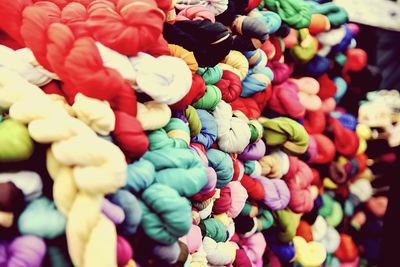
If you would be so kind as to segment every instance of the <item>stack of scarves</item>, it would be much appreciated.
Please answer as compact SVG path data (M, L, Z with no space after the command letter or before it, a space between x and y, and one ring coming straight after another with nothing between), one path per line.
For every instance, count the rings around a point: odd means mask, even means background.
M371 156L366 148L371 140L384 139L393 147L397 146L398 119L399 95L394 99L388 91L371 93L355 115L340 104L350 94L355 74L367 69L367 54L356 46L357 26L348 22L346 11L334 3L297 0L204 1L200 0L114 0L46 1L0 1L0 242L0 265L28 267L51 266L109 267L160 266L239 266L358 266L367 262L376 262L387 198L374 184L374 165L393 160L390 155ZM377 131L383 126L387 135Z

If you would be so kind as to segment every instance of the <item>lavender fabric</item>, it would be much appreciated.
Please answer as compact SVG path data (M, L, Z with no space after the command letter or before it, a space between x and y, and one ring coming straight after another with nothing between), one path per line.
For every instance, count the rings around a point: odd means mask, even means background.
M283 180L279 179L269 179L263 176L254 176L253 178L262 183L265 191L265 195L263 201L264 204L268 206L272 210L280 210L286 208L290 200L290 193L287 184Z
M46 245L44 241L40 238L35 236L29 235L25 235L16 238L10 242L0 241L0 266L15 267L40 267L46 252Z
M107 199L105 198L103 201L102 207L102 211L105 216L110 219L113 223L117 225L122 223L124 221L125 217L125 215L123 209L111 202Z
M249 144L243 151L239 156L240 159L244 161L251 160L258 160L262 158L265 154L266 150L266 147L264 141L260 140L258 142Z
M217 179L217 175L214 169L210 167L207 167L206 170L206 172L208 180L206 184L201 190L199 193L201 194L205 194L211 191L216 187Z
M178 242L176 242L170 245L155 245L153 248L153 252L155 256L159 259L168 263L168 264L172 264L176 263L180 254L180 248L178 244Z

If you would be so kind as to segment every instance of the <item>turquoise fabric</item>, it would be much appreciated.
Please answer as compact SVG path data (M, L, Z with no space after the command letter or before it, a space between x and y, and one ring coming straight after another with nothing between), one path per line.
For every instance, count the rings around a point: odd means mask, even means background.
M154 184L143 192L140 203L143 212L141 226L148 237L163 244L169 245L177 241L179 237L186 235L189 231L192 225L191 205L187 199L180 196L176 191L165 185L161 184Z

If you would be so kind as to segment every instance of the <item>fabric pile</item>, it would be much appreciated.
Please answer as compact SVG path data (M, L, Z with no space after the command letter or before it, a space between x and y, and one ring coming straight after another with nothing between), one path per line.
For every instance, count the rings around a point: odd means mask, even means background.
M356 46L357 25L349 23L346 11L332 2L291 0L60 0L0 0L0 252L0 266L19 267L60 266L100 267L169 266L235 266L239 267L284 266L360 266L377 262L382 222L388 201L384 186L377 178L384 165L393 162L393 154L372 154L369 143L384 142L393 147L400 145L400 95L388 90L370 92L358 110L358 102L366 96L359 90L361 80L370 79L372 87L377 77L367 62L367 54Z

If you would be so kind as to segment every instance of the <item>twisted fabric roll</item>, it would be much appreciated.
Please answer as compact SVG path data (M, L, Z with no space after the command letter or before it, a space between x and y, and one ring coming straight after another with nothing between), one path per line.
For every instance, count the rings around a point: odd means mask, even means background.
M225 11L228 7L228 1L226 0L222 1L204 0L200 0L200 4L208 9L216 16L217 16Z
M162 129L157 130L152 132L149 136L150 146L150 151L158 150L166 148L187 148L189 144L190 140L190 132L187 125L181 120L176 118L172 118L168 124Z
M274 236L274 240L270 240L272 238L268 238L268 245L271 246L271 249L273 253L271 256L271 263L275 260L280 264L276 266L281 266L281 261L285 263L288 263L293 261L295 257L295 252L293 244L288 243L290 244L280 242L279 240L275 240L277 238L275 237ZM273 258L273 256L277 257L280 259Z
M189 197L199 192L206 184L208 179L202 163L198 156L192 151L187 149L167 148L147 152L142 158L149 161L154 165L156 171L155 180L158 183L164 184L176 190L181 196Z
M321 76L329 70L329 66L330 62L328 59L317 54L311 60L307 62L306 66L307 72L311 77L317 78Z
M24 160L28 159L32 155L34 150L34 146L33 141L29 135L28 129L22 124L12 119L8 119L8 120L0 122L0 136L1 134L0 143L0 162L12 162L17 161ZM1 97L1 90L0 95Z
M227 56L232 46L232 37L223 24L216 22L214 23L208 20L197 20L193 21L178 21L172 25L168 24L164 24L163 34L168 43L180 45L186 49L193 52L198 63L202 67L208 66L213 67L219 62Z
M8 103L13 103L10 109L10 116L24 123L29 123L28 129L32 138L38 142L47 143L53 143L47 154L47 168L54 181L53 192L55 203L58 209L68 217L66 231L71 259L77 265L84 266L94 264L101 266L115 266L116 262L115 247L116 237L114 225L104 216L100 214L102 195L112 193L125 184L125 176L126 164L124 155L115 145L98 137L89 127L82 122L69 116L67 112L60 106L51 101L40 89L32 86L13 73L7 73L7 76L13 80L3 80L1 91L6 92L13 92L14 85L19 83L21 95L16 100L7 99ZM109 242L92 243L99 238L106 239ZM102 251L101 256L96 255L99 249ZM96 182L87 177L96 177ZM85 220L85 225L81 225L81 219ZM3 69L1 74L5 74Z
M65 216L58 211L55 207L53 202L46 198L39 198L30 202L18 219L18 228L22 235L34 235L38 237L52 239L57 237L65 232L66 220Z
M200 132L202 128L202 124L199 116L196 109L191 106L188 106L185 110L185 116L188 121L190 132L191 137L193 137L197 136Z
M218 130L218 145L220 149L226 152L231 153L238 153L242 152L249 143L251 135L250 130L246 122L239 118L233 117L232 111L232 107L224 101L220 101L213 113L217 124Z
M281 17L277 14L273 12L269 11L261 11L257 9L253 9L248 15L251 16L256 17L262 20L267 27L268 29L268 34L272 34L276 32L280 27L282 22Z
M206 174L208 180L206 184L201 190L198 194L206 194L207 196L212 193L211 197L213 194L214 196L217 180L217 175L214 169L210 167L209 166L209 162L206 155L207 153L204 147L200 146L200 147L193 144L191 144L190 149L192 149L199 156L202 161L203 165L206 170Z
M124 237L118 235L117 238L117 262L118 266L124 266L129 265L129 262L132 261L133 255L133 251L130 245L127 240L123 238Z
M184 198L179 196L177 192L167 186L160 184L154 184L148 188L143 192L140 204L143 211L141 226L147 235L154 240L167 245L174 243L179 237L183 236L189 232L191 225L192 218L191 217L191 208L189 202Z
M91 35L101 39L103 43L107 43L107 38L113 34L102 35L101 31L109 31L111 27L107 26L98 28L89 26L84 22L82 17L77 19L78 14L69 12L75 8L72 4L66 8L66 17L65 22L68 26L59 23L61 14L60 9L53 4L48 3L41 5L29 6L25 5L16 7L8 6L7 11L15 8L14 13L22 12L24 8L30 11L25 13L25 18L22 22L22 16L8 17L22 28L21 32L12 28L8 28L10 36L15 36L18 40L25 43L33 52L37 60L44 68L55 72L66 84L61 88L69 103L73 103L75 95L80 92L87 96L109 101L114 110L125 113L125 116L117 116L115 135L116 139L128 156L134 158L142 155L147 148L147 143L139 139L146 139L138 126L134 132L129 126L135 123L136 107L135 97L128 84L118 72L106 67L103 63L100 52L101 48L97 47ZM119 33L124 32L124 35L114 40L113 45L125 47L126 40L131 39L131 35L123 30L123 27L129 27L118 22L120 15L117 11L113 20L119 29ZM90 12L90 19L94 19L94 13L100 12L107 4L101 3L93 6ZM152 30L148 28L150 32L149 39L158 38L162 30L156 26ZM97 22L101 24L109 20L110 16L104 15ZM137 45L129 46L133 51L118 51L136 54ZM156 5L150 4L148 11L152 9L158 10ZM133 9L129 6L129 12L122 14L126 15L134 13ZM164 14L159 15L153 13L154 17L161 18L161 24ZM133 140L138 142L134 149L130 144ZM129 124L124 125L119 122L120 118ZM46 16L47 12L53 14L52 18ZM51 49L47 50L47 44L51 44ZM129 3L121 3L121 8ZM53 54L47 59L47 53ZM121 128L125 134L121 137ZM76 18L80 23L74 23ZM65 51L65 46L71 49ZM29 34L33 32L42 34ZM80 43L74 47L74 43ZM137 33L134 28L133 34ZM112 5L111 10L116 7ZM80 6L81 9L86 7Z
M180 100L180 101L170 106L172 110L180 110L186 108L191 104L195 102L205 95L206 87L204 80L202 79L200 75L194 74L192 77L192 85L189 92L187 93L185 97Z
M41 196L42 194L43 184L40 176L36 172L26 171L18 171L20 172L12 173L4 172L0 173L0 183L12 182L15 186L21 190L25 197L25 201L31 201Z
M265 144L262 140L259 140L258 142L251 144L250 144L245 148L241 154L239 154L239 158L245 161L250 160L258 160L262 158L265 154L266 149Z
M324 239L327 234L328 228L327 222L326 221L322 216L318 215L313 225L312 226L312 231L313 239L316 241L320 241Z
M310 77L304 77L300 79L290 79L295 83L296 83L299 89L299 93L298 94L300 103L304 106L306 110L309 110L314 111L320 109L322 105L321 99L316 95L319 91L319 85L318 81Z
M119 225L124 221L125 217L125 216L124 212L122 208L116 205L107 199L105 199L107 198L103 199L102 207L102 211L114 224Z
M255 143L255 142L259 142L263 136L264 132L263 126L262 125L258 120L254 119L249 119L248 122L251 134L250 142ZM245 116L244 113L243 116Z
M261 166L261 173L262 175L272 179L280 178L284 175L289 171L289 159L287 155L287 154L279 150L275 150L275 151L268 155L260 159L259 162Z
M335 145L338 152L345 156L350 157L354 156L356 154L359 147L360 140L359 138L355 133L348 129L344 128L340 122L336 119L330 117L329 121L333 128L334 140Z
M263 263L262 257L267 245L262 233L256 233L250 237L246 238L240 240L240 244L248 256L252 263L256 266L261 266L259 265Z
M225 212L232 218L237 217L243 208L248 196L247 192L240 182L235 181L231 181L231 182L221 189L220 198L216 200L213 207L213 211L218 214Z
M227 240L226 229L223 223L218 220L212 218L208 218L208 219L202 221L199 225L199 226L202 231L203 236L211 238L217 242L224 242Z
M345 9L339 6L333 2L331 2L320 4L314 4L311 2L307 2L310 6L311 12L314 14L322 14L326 16L329 20L330 23L333 28L336 28L348 21L348 15Z
M219 65L217 65L211 68L207 67L208 68L199 68L197 72L200 76L201 75L207 85L211 85L216 83L221 79L223 74L222 70Z
M296 255L295 260L304 266L316 267L319 266L325 261L326 257L326 251L325 247L321 244L317 242L309 242L307 243L302 237L296 236L293 239Z
M307 111L305 115L304 122L304 126L306 130L309 134L322 134L326 126L327 122L326 117L322 109L320 109L316 111Z
M149 187L154 181L155 177L155 168L153 164L149 161L144 159L140 159L140 160L128 165L127 172L127 181L126 188L135 193L141 192L145 189Z
M215 22L215 15L207 8L208 7L195 5L196 6L188 6L182 9L180 8L180 4L178 2L175 7L176 7L181 10L180 11L177 15L175 19L175 21L191 20L208 20L212 22Z
M233 262L236 256L236 249L235 245L231 242L217 242L212 239L208 237L204 237L203 242L203 248L207 256L207 260L210 265L214 265L218 266L225 265L229 264Z
M292 241L295 236L296 230L297 229L300 222L301 214L297 214L292 211L289 209L284 209L282 210L278 210L273 212L275 219L275 221L278 227L277 237L280 241L284 243L288 243Z
M304 116L305 112L305 107L301 102L299 98L299 88L296 83L292 82L291 80L287 80L287 81L273 87L272 94L271 98L268 103L268 107L272 110L278 112L279 114L286 115L293 118L300 118Z
M244 175L240 182L246 190L250 199L252 199L256 201L260 201L264 199L265 195L265 190L263 184L255 179L247 175Z
M239 76L233 72L228 70L223 70L223 74L221 80L216 83L215 86L216 86L220 89L222 96L222 100L223 100L228 103L232 102L233 101L238 98L241 93L242 89L242 85Z
M143 103L138 103L138 110L137 117L141 124L144 130L154 130L162 128L167 125L171 117L171 111L168 105L156 102L157 101L151 101ZM154 119L157 118L157 120Z
M264 68L250 69L245 78L242 82L242 91L240 96L243 97L248 97L253 95L258 92L265 90L271 83L274 78L273 72L267 67L262 67Z
M338 248L340 244L340 236L337 230L334 228L330 226L328 226L326 234L322 240L321 241L321 242L324 246L326 249L327 253L333 254Z
M233 176L233 165L232 160L227 153L225 153L219 150L213 149L209 149L207 152L207 157L209 161L209 165L214 169L217 175L217 188L221 188L225 186L232 180Z
M168 46L172 56L178 57L184 60L193 74L197 72L198 68L198 64L194 55L193 52L191 52L178 45L170 44ZM179 16L189 15L190 11L189 12L190 8L188 10L180 12L177 17L177 20L179 20ZM200 6L200 10L202 9Z
M251 39L252 44L255 49L259 48L263 42L267 40L270 29L268 28L267 24L260 19L254 17L248 16L237 16L234 20L232 24L232 28L233 32L238 34L239 36L243 36ZM235 41L243 38L237 37L234 40L234 47L235 45Z
M192 77L191 72L185 61L177 57L163 56L156 58L140 52L137 57L130 58L130 61L136 73L137 89L151 96L155 100L161 103L172 104L176 103L184 97L189 92L192 82Z
M222 99L222 95L220 90L216 86L212 85L207 85L206 87L206 91L203 97L202 96L199 100L192 104L192 106L196 108L209 110L211 111L215 110L216 107L221 100Z
M305 152L307 148L308 142L308 135L302 125L291 119L284 117L279 117L272 119L260 118L259 120L264 127L264 138L267 145L274 146L282 145L284 150L285 151L291 154L297 155Z
M272 61L268 62L268 66L270 67L274 74L274 78L272 82L274 84L280 84L287 80L291 74L291 72L288 65L284 63L282 63L278 61Z
M247 59L249 63L249 67L255 69L261 68L266 66L268 61L267 55L265 53L262 49L256 49L258 50L244 52L243 54Z
M97 133L103 135L107 135L114 130L115 124L115 116L108 102L95 99L87 97L80 93L75 96L75 101L72 107L75 113L77 118L85 123Z
M288 187L284 181L278 179L272 180L262 176L252 177L263 185L265 194L263 201L264 204L268 206L272 210L279 210L283 209L287 207L291 198L291 194Z
M88 6L88 21L87 19L88 30L92 32L94 37L105 45L123 54L130 55L136 55L138 51L146 51L146 44L156 41L162 32L162 25L164 18L164 14L157 6L157 2L153 1L149 2L137 1L118 1L116 5L111 5L107 2L103 3L93 3ZM140 34L138 33L147 33L140 38L136 38L134 42L130 42L131 39ZM113 10L113 16L107 10ZM134 6L141 8L136 10Z
M203 145L206 150L208 150L211 146L217 139L218 131L217 124L213 116L205 110L199 109L196 110L202 126L199 134L193 138L192 137L192 142L199 143Z
M311 18L311 22L309 28L311 34L316 35L325 32L329 31L331 27L329 19L325 15L319 14L312 14Z
M302 29L298 31L297 35L299 40L298 44L294 45L293 49L291 50L291 54L294 58L294 59L300 63L306 63L310 61L315 55L317 52L318 45L318 41L310 34L308 29Z
M340 244L338 250L335 252L335 256L342 262L349 262L353 261L357 258L358 254L358 250L354 242L351 237L347 234L340 234Z
M16 72L29 82L38 86L42 86L48 84L51 80L55 78L55 75L50 73L39 66L35 66L31 62L35 60L31 50L24 48L16 50L0 44L0 50L2 56L0 60L0 66Z
M311 19L311 14L310 10L308 6L305 2L298 1L298 0L294 1L280 0L264 0L259 7L259 8L265 5L268 9L277 13L278 13L282 20L291 26L297 29L306 28L310 25Z
M0 243L0 249L2 252L0 259L0 264L7 266L17 266L26 267L30 266L34 267L38 267L42 266L43 259L46 253L46 245L44 241L40 238L32 235L24 235L26 236L21 236L14 239L10 242L2 241Z
M331 47L332 47L340 43L343 38L345 37L346 33L346 26L344 25L336 29L333 29L327 32L321 33L317 36L318 40L323 46L327 46L328 48L327 52L325 52L325 54L329 54ZM319 55L323 56L327 56L325 55L320 53L319 51Z
M299 236L303 238L306 242L310 242L313 241L312 229L310 224L307 222L303 220L301 220L298 227L296 231L296 236Z
M290 191L290 199L289 206L294 212L303 213L308 212L312 210L314 204L311 190L310 185L313 179L313 175L311 170L309 166L302 161L294 157L289 157L289 172L285 175L285 180Z
M231 50L229 53L220 64L221 68L224 70L228 70L233 72L239 76L242 81L246 76L249 70L249 64L245 56L241 53L239 51Z
M266 210L261 210L260 212L259 210L259 215L257 217L257 227L258 231L262 231L270 228L274 223L274 219L270 211Z
M126 190L120 190L113 194L112 194L110 198L111 202L117 205L122 208L124 213L125 217L122 223L118 227L122 234L127 237L132 236L136 233L140 223L142 215L142 211L139 203L137 199L133 194Z
M312 162L319 164L325 164L331 162L334 158L336 151L335 147L332 141L324 135L320 134L314 134L313 137L317 145L317 155L315 159Z
M357 180L349 186L349 191L353 194L358 197L361 202L364 202L368 200L372 197L373 191L373 189L371 185L371 182L366 179L359 179Z

